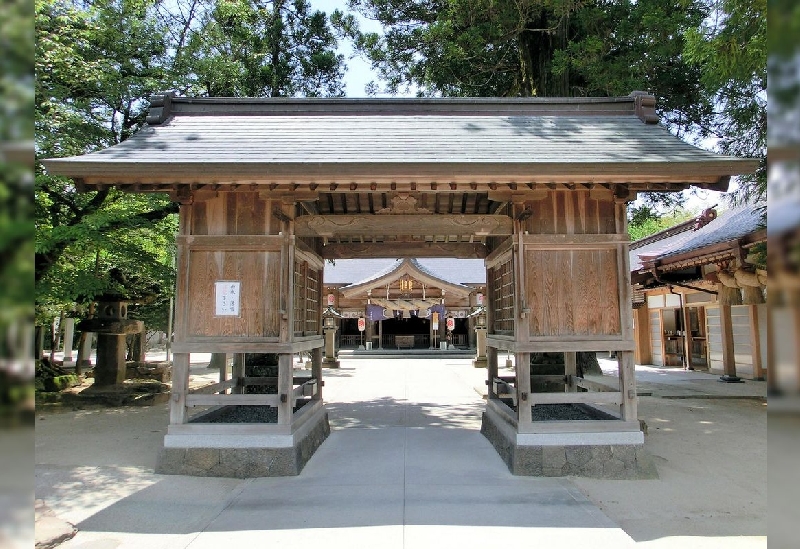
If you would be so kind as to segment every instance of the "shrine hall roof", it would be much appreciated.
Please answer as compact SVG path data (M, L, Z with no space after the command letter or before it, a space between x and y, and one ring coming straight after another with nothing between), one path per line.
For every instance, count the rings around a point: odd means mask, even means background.
M732 249L737 245L749 246L766 238L766 231L763 225L762 212L763 204L749 204L731 208L716 216L705 224L695 224L695 220L690 220L630 244L630 258L631 270L634 275L638 272L647 269L649 265L656 261L661 265L668 263L676 263L675 267L681 267L685 264L696 263L705 255L733 255ZM677 259L686 259L682 263Z
M678 190L693 184L724 191L731 175L754 171L754 160L717 155L684 142L656 123L655 98L637 91L632 96L611 98L527 98L289 99L184 98L167 94L153 98L147 125L123 143L81 156L43 160L49 173L75 178L86 185L116 185L132 191L159 191L179 185L237 185L291 186L340 183L378 185L411 185L436 182L447 184L496 185L497 181L544 185L582 183L654 185L650 190Z
M323 284L350 285L363 284L381 277L398 268L402 260L396 259L337 259L334 264L325 263ZM478 285L486 283L486 269L483 259L425 258L412 260L420 270L431 276L453 284L466 285Z

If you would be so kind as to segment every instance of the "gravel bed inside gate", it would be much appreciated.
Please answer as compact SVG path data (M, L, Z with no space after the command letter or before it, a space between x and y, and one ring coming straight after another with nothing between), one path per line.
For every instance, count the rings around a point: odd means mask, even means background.
M532 421L561 421L584 420L617 420L618 418L604 412L588 406L577 404L544 404L540 405L532 406Z
M277 408L264 405L258 405L254 406L226 406L204 413L199 414L188 421L191 423L277 423L278 413Z

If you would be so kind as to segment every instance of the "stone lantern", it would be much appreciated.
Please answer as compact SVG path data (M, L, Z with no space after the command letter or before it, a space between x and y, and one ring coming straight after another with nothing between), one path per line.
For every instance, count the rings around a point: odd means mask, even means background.
M340 364L336 357L335 342L335 334L338 329L336 319L341 317L341 314L334 309L330 304L322 314L323 322L323 330L325 342L325 352L323 360L323 365L332 368L338 368Z
M480 306L468 316L475 318L476 346L476 356L473 362L474 368L487 367L486 347L487 325L487 320L486 311L484 306Z
M127 319L128 301L122 300L120 296L100 296L98 300L97 312L95 318L83 320L79 325L80 330L96 333L98 338L96 365L94 369L94 387L122 385L126 377L126 335L144 332L144 325L142 321Z

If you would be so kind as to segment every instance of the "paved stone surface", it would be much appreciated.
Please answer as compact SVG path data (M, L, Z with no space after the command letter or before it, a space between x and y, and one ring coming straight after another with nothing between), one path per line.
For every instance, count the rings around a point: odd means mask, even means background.
M704 547L766 547L766 412L758 401L674 400L642 397L639 408L651 428L645 444L657 457L661 479L653 482L513 477L488 441L478 432L483 402L475 388L482 385L485 370L474 369L468 359L448 358L441 360L344 360L340 370L325 370L325 394L332 432L298 477L237 479L156 475L152 471L167 421L167 406L133 409L81 410L37 416L36 495L62 520L75 524L79 533L60 547L89 549L137 547L155 548L266 547L314 542L329 547L423 548L508 546L529 547ZM209 375L200 363L191 367L192 374Z

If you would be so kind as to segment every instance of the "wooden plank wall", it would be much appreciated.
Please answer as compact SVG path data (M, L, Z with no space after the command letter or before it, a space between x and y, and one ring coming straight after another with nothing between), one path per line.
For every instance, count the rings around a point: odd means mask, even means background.
M615 210L616 206L611 192L606 190L576 190L572 191L549 191L542 200L526 201L525 206L532 209L533 215L524 222L522 229L530 234L615 234L617 230Z
M601 250L531 250L526 252L526 296L531 307L530 336L589 335L617 335L621 334L617 270L618 255L615 249Z
M620 278L622 254L627 252L627 243L623 243L618 231L624 226L624 220L616 219L625 208L619 208L610 191L575 190L571 191L549 191L542 199L526 201L524 207L533 213L519 228L531 235L566 235L562 243L556 240L548 244L532 244L524 250L525 300L530 310L529 333L530 337L575 335L622 336L622 313L630 317L620 306L621 286ZM630 308L630 303L623 303L625 307ZM533 238L523 237L528 242Z
M273 212L282 206L280 202L261 198L258 192L197 193L184 222L183 233L188 239L181 252L185 260L183 276L185 282L180 288L184 305L185 337L278 337L280 333L281 314L279 304L282 261L282 239L277 236L284 225ZM214 282L224 280L241 281L240 315L236 317L214 317ZM207 235L219 236L214 249L195 246L192 239L199 241ZM274 235L273 239L262 243L254 238L243 238L250 235Z

